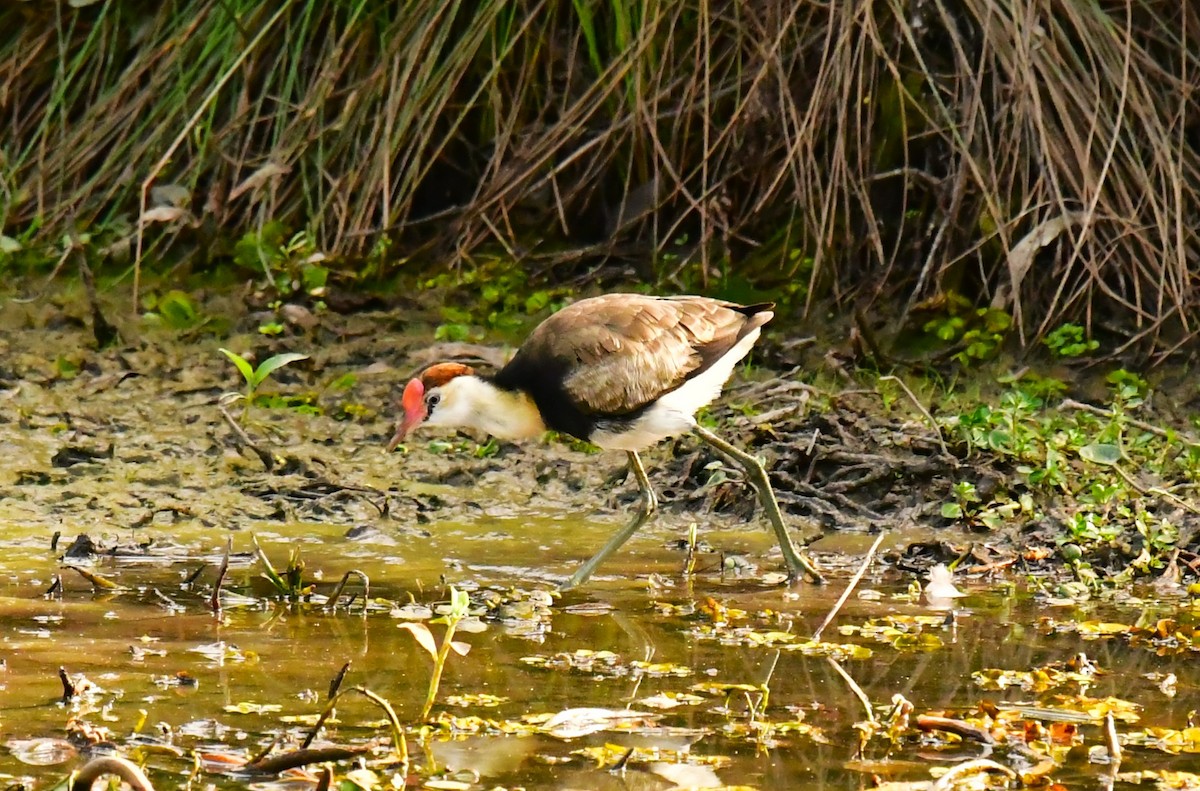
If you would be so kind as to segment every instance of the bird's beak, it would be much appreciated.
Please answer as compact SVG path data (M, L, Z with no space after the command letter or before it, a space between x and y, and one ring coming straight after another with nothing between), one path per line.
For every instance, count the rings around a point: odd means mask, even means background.
M387 446L387 451L392 452L405 438L408 433L427 418L424 402L424 386L419 379L413 378L407 385L402 396L401 405L403 409L403 414L392 437Z

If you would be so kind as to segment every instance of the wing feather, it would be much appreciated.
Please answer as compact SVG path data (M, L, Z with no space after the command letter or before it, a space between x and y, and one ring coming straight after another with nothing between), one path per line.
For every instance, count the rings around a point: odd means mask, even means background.
M528 337L517 356L541 360L562 372L563 391L576 409L588 414L619 415L636 411L706 368L734 345L754 313L731 303L699 297L662 298L627 294L615 294L579 301L548 318Z

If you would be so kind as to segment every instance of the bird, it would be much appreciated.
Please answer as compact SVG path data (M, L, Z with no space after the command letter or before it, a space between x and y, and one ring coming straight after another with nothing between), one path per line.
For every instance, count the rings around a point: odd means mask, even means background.
M640 492L635 517L559 587L564 591L582 585L597 568L645 524L658 508L657 496L638 453L665 439L690 432L744 469L775 532L791 581L803 576L823 582L820 571L792 544L764 466L753 456L730 444L696 421L695 412L717 399L735 367L757 342L762 327L773 318L774 303L741 304L700 296L656 296L631 293L612 293L578 300L547 317L527 337L510 360L490 377L459 361L429 364L406 383L399 405L401 412L386 450L390 453L419 427L476 429L501 440L516 441L538 437L552 429L608 450L624 451Z

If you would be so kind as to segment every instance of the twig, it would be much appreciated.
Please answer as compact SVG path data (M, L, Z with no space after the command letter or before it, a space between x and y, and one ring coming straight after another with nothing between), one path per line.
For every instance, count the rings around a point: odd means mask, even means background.
M1001 773L1011 780L1015 780L1018 776L1013 770L992 760L984 759L975 759L957 765L948 771L933 784L932 791L944 791L958 787L963 778L972 775L992 771Z
M1142 495L1151 494L1157 495L1170 500L1194 514L1200 514L1200 508L1170 492L1159 487L1147 487L1141 484L1117 464L1110 466L1128 484Z
M75 686L64 667L60 666L58 670L58 676L63 688L63 692L61 700L65 703L68 702L75 697L77 691Z
M1105 716L1104 724L1106 745L1110 761L1114 771L1118 768L1122 760L1123 756L1116 729L1114 718L1110 710Z
M330 697L318 718L302 745L302 749L307 747L313 740L323 724L334 710L341 697L352 692L360 694L366 697L382 709L385 713L391 726L394 744L393 749L406 774L409 761L408 749L403 729L393 708L388 701L365 687L357 686L337 693ZM341 678L349 667L347 662L336 680L339 685Z
M691 522L689 529L687 543L687 549L684 566L684 577L690 579L693 575L696 561L697 537L697 532L698 526L696 522Z
M1124 421L1131 425L1161 437L1170 438L1173 433L1178 436L1187 444L1200 447L1200 443L1178 432L1173 432L1147 422L1125 416L1121 416ZM1118 416L1111 410L1070 399L1064 399L1061 403L1060 407L1084 411L1114 420Z
M258 447L236 420L228 411L226 404L222 401L218 401L218 409L235 433L246 447L248 447L257 455L267 471L271 471L275 463L273 457L267 452Z
M915 395L903 381L898 377L894 375L886 375L879 377L879 381L892 381L898 384L904 391L911 401L925 418L936 433L937 439L942 451L948 457L952 456L944 440L940 427L936 422L926 407L919 401Z
M125 758L114 756L97 757L88 762L73 775L70 784L71 791L89 791L96 780L105 775L117 775L135 791L155 791L153 786L141 768Z
M220 594L222 586L226 577L228 569L231 551L232 539L227 537L227 543L224 555L220 566L209 602L209 606L213 613L219 616L221 612Z
M853 590L864 575L881 543L889 533L885 530L879 534L863 560L858 570L849 582L834 606L813 635L813 641L819 641L823 631L831 622L843 606Z
M826 657L826 658L835 671L843 678L864 707L868 721L872 723L877 722L869 700L869 699L861 688L833 657Z
M361 755L369 751L369 746L336 747L298 749L269 758L265 758L243 765L243 770L264 774L278 774L287 770L311 764L341 760Z
M393 737L395 743L393 747L397 756L405 767L406 774L409 760L407 744L402 727L392 706L388 701L365 687L360 686L352 688L374 702L385 712L392 727Z
M325 605L326 609L336 609L337 604L349 579L352 575L358 577L361 581L364 588L363 594L364 605L363 610L365 615L367 610L369 597L370 583L368 576L362 571L355 569L351 569L344 574L332 595Z
M924 731L938 731L950 733L986 745L995 745L995 738L986 729L963 720L929 715L919 715L915 721L916 727Z

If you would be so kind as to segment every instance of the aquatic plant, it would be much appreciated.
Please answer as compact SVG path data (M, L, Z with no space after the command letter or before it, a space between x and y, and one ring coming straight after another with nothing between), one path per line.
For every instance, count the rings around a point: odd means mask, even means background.
M245 384L245 389L243 393L235 394L235 400L240 399L244 400L243 420L247 417L250 407L254 402L258 389L269 376L277 370L291 363L308 359L308 355L293 353L284 353L271 356L255 367L244 357L224 347L218 350L231 360L243 377Z
M420 718L423 722L428 717L436 698L448 658L451 651L463 656L469 652L471 645L453 640L457 626L468 616L470 603L468 594L451 586L449 610L442 616L433 620L429 623L446 624L446 629L440 645L436 642L428 626L419 622L409 622L401 624L400 628L406 629L413 635L417 642L432 658L434 665Z

